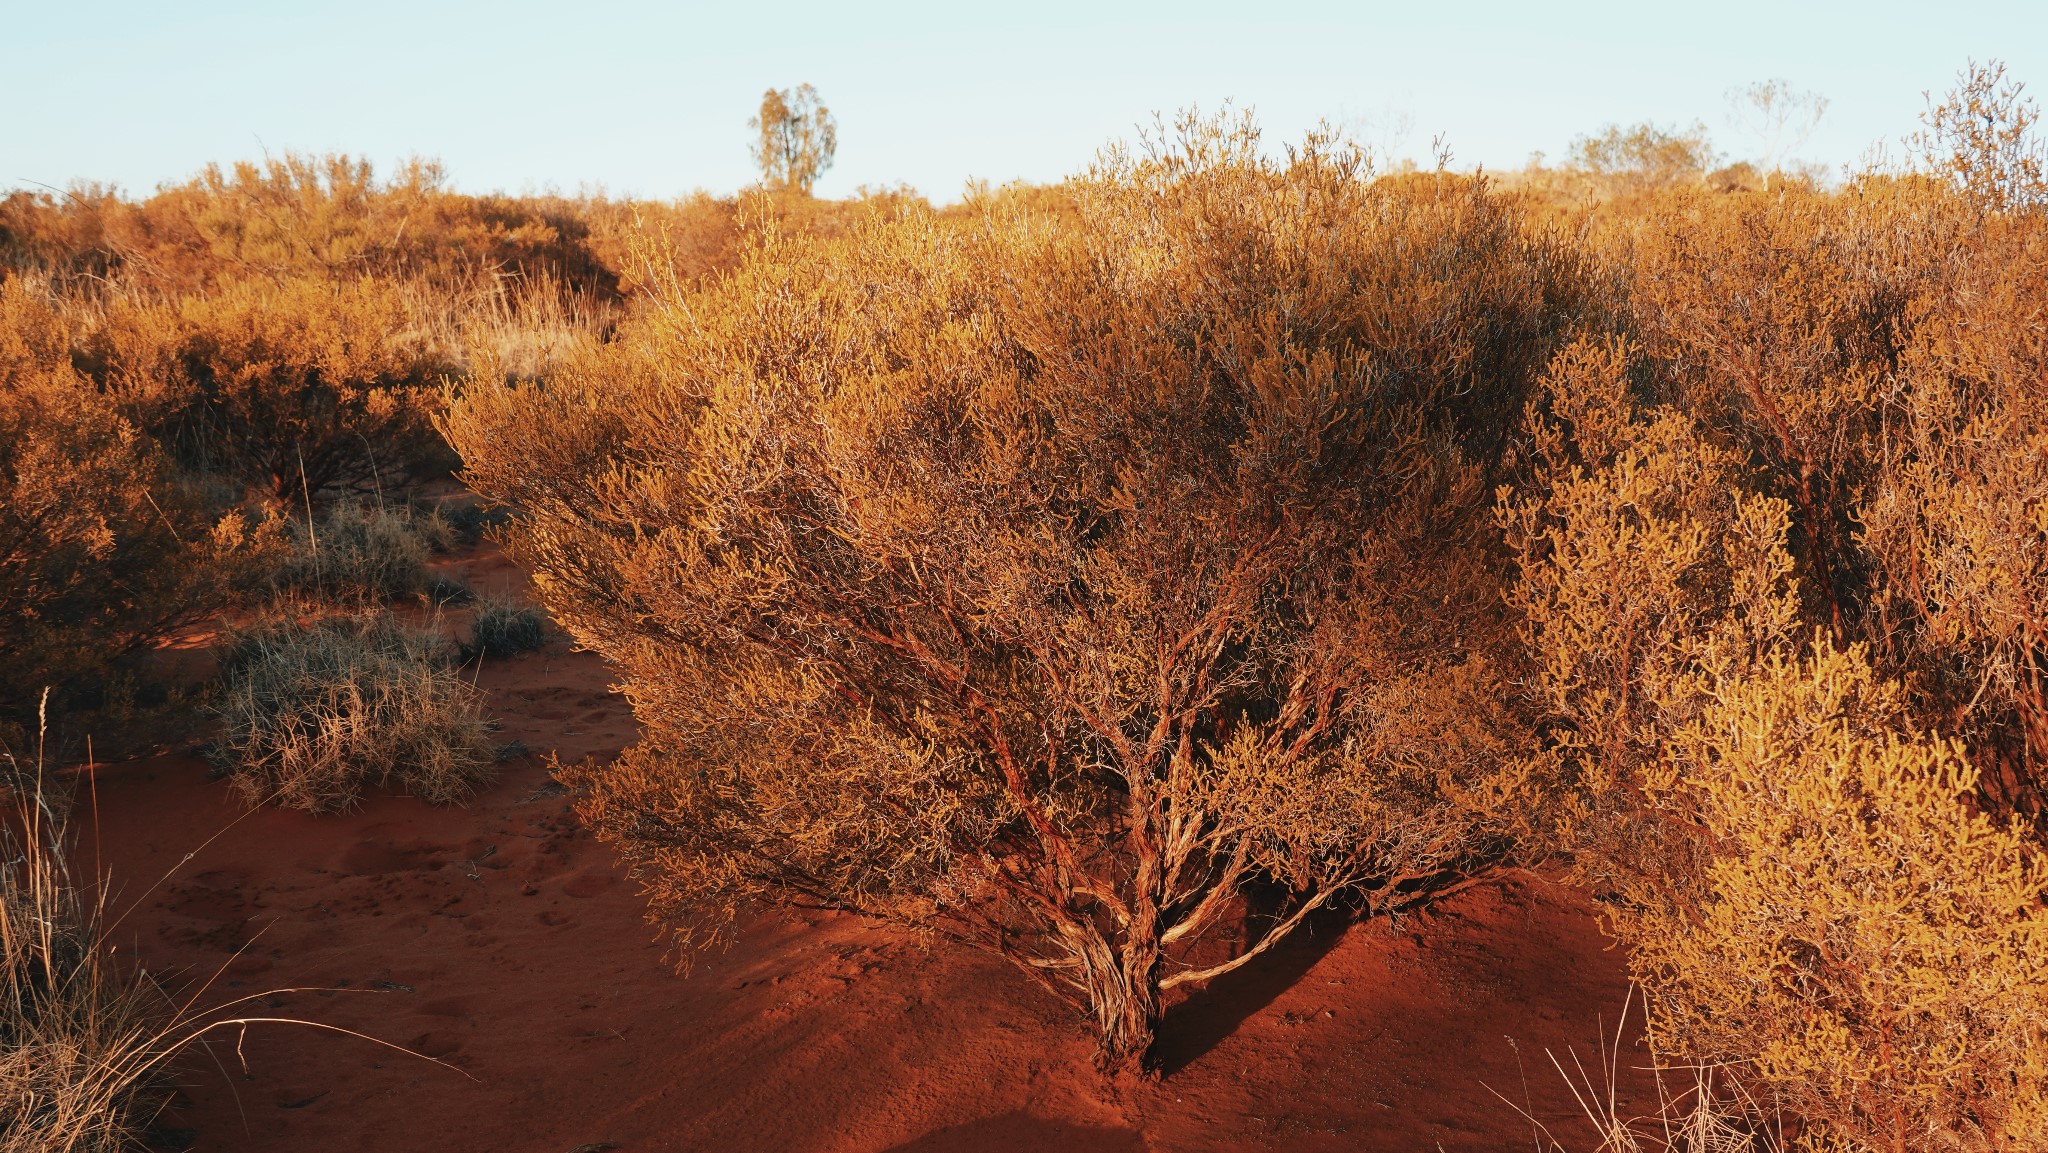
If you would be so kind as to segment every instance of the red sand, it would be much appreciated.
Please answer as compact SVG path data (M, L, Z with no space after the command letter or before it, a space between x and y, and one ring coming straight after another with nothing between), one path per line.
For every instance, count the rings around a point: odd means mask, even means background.
M1625 1000L1626 981L1582 895L1534 882L1468 891L1426 918L1332 927L1294 941L1170 1009L1160 1046L1168 1071L1156 1082L1110 1086L1091 1070L1089 1045L1072 1014L998 961L942 946L926 953L904 934L838 915L762 919L731 952L702 957L689 977L674 973L611 853L581 830L535 758L513 762L496 785L465 809L437 809L405 797L376 797L342 817L242 811L195 757L165 756L99 767L98 837L79 846L82 862L101 861L127 914L114 939L176 982L218 977L202 1004L294 985L343 989L269 996L239 1012L330 1023L443 1059L446 1068L344 1034L279 1024L226 1033L181 1069L182 1090L161 1125L199 1150L329 1151L867 1151L1487 1150L1531 1147L1531 1125L1485 1086L1524 1103L1572 1148L1597 1146L1544 1051L1576 1047L1589 1066ZM611 755L633 738L633 720L594 657L551 650L482 669L503 736L567 759ZM518 587L520 575L488 548L455 567L479 587Z

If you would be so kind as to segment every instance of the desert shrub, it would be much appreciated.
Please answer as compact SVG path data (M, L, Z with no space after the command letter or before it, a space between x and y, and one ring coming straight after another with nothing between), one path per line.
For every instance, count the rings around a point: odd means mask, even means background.
M237 514L225 514L203 489L178 475L151 441L121 416L114 404L69 368L69 332L55 308L17 278L0 286L0 652L0 728L23 721L46 685L59 688L59 702L124 656L213 611L253 580L270 555L273 532Z
M1640 408L1632 394L1626 345L1579 343L1558 358L1531 419L1530 446L1540 479L1501 507L1524 576L1510 598L1523 613L1554 778L1571 789L1564 829L1583 876L1599 885L1650 1004L1650 1028L1663 1052L1713 1066L1791 1109L1813 1148L2048 1148L2038 1021L2048 1006L2048 968L2040 963L2048 866L2030 838L1977 806L1975 773L1960 746L1923 734L1900 687L1873 670L1862 647L1838 648L1799 597L1790 502L1755 490L1749 457L1716 444L1711 428L1670 407Z
M1634 217L1607 230L1625 285L1622 324L1641 345L1629 386L1649 404L1667 405L1726 457L1729 484L1786 503L1799 618L1827 629L1837 645L1861 644L1881 674L1906 690L1915 725L1966 743L1984 804L2036 820L2047 810L2048 732L2042 533L2030 516L2044 490L2040 445L2048 434L2037 383L2048 362L2041 343L2044 222L2032 196L2041 150L2033 108L1995 65L1968 69L1951 95L1930 104L1914 170L1863 175L1838 192L1791 184L1764 195L1676 193L1642 204Z
M1909 674L1923 723L1966 741L1980 770L1980 786L1997 809L2041 816L2048 777L2048 487L2048 341L2042 337L2048 305L2048 222L2038 215L1990 220L1965 246L1960 266L1912 334L1888 394L1886 443L1856 511L1873 578L1865 632L1888 666Z
M539 610L504 599L487 597L479 603L472 620L470 650L487 657L506 658L545 647L548 635L546 615Z
M740 200L699 193L676 201L654 202L593 198L580 203L577 210L589 224L589 248L616 277L623 290L640 291L671 284L695 288L713 274L735 268L745 251L749 229Z
M1672 733L1695 718L1716 676L1736 676L1802 636L1800 605L1788 592L1791 562L1783 547L1790 512L1783 500L1743 490L1740 455L1716 445L1693 420L1672 408L1641 409L1631 393L1631 347L1621 340L1586 340L1563 349L1546 374L1528 424L1533 478L1500 505L1508 545L1518 556L1521 578L1510 591L1536 671L1530 686L1549 722L1545 743L1570 791L1561 835L1577 854L1581 873L1620 900L1613 914L1626 934L1641 916L1667 914L1701 877L1703 848L1687 823L1665 820L1650 792L1670 776L1665 757Z
M1795 187L1759 194L1675 196L1646 216L1631 236L1631 321L1646 353L1640 367L1652 378L1652 394L1685 412L1720 443L1747 456L1750 484L1791 504L1800 576L1830 628L1852 636L1869 588L1870 567L1857 544L1856 502L1884 458L1889 384L1902 346L1955 245L1953 221L1942 200L1886 184L1832 194Z
M0 1153L120 1153L136 1146L166 1096L163 1069L179 1049L167 1028L173 1017L170 1004L150 978L121 964L104 940L100 911L76 885L63 852L63 823L31 793L16 790L8 819L0 822ZM18 766L7 756L8 778L33 780L33 766Z
M225 474L282 505L333 486L368 490L446 462L431 423L436 380L447 367L432 356L397 283L369 279L333 283L302 280L235 282L208 296L187 296L166 302L129 298L114 299L89 344L88 360L133 421L171 449L190 469Z
M1489 471L1576 291L1572 264L1476 182L1445 176L1373 183L1351 153L1314 140L1281 163L1261 160L1251 130L1188 125L1170 145L1110 158L1074 186L1075 209L1061 227L1001 208L962 223L904 204L840 236L771 237L731 277L650 311L616 346L537 387L474 381L448 419L476 489L517 510L506 535L557 621L616 664L647 735L616 764L581 772L581 813L645 871L656 907L689 946L719 939L755 901L816 900L897 919L997 950L1083 1007L1112 1066L1145 1059L1166 989L1237 968L1344 893L1379 911L1414 902L1509 853L1531 797L1501 659L1500 570L1485 544ZM1181 953L1260 877L1282 895L1267 933L1236 958L1197 967Z
M102 279L114 271L119 259L108 244L104 221L108 204L119 200L110 189L81 183L62 193L16 190L0 198L0 269L35 275L63 287L73 282Z
M370 502L340 501L313 524L296 517L289 520L290 551L272 579L280 589L346 600L391 600L429 592L435 577L427 565L431 554L448 549L457 541L458 531L435 511Z
M393 784L436 805L462 802L493 775L494 757L480 692L459 675L446 642L380 614L256 630L238 637L224 653L219 713L224 727L210 754L240 796L251 805L272 802L313 813L350 808L365 788Z
M1655 998L1654 1025L1706 1060L1743 1062L1821 1131L1864 1148L2048 1149L2048 1060L2042 1047L2048 1010L2048 860L2012 825L1992 820L1974 807L1975 772L1957 745L1910 735L1896 689L1875 678L1857 652L1833 652L1824 644L1809 659L1771 663L1722 689L1678 741L1674 800L1714 846L1706 900L1687 917L1661 919L1636 938L1634 963Z

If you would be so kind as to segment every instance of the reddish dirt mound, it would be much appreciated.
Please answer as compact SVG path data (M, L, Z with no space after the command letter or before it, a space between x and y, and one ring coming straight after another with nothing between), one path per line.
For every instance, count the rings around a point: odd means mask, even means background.
M201 1004L293 986L330 990L265 995L241 1011L339 1025L441 1059L440 1066L340 1033L273 1024L222 1035L183 1070L181 1092L163 1121L169 1143L205 1150L404 1151L786 1150L963 1152L1273 1149L1493 1150L1529 1144L1530 1125L1485 1086L1512 1097L1582 1148L1594 1146L1543 1049L1593 1051L1625 1001L1625 979L1581 896L1537 883L1470 891L1424 919L1321 928L1172 1007L1161 1042L1168 1073L1155 1083L1108 1086L1091 1071L1089 1045L1069 1012L995 960L943 948L927 954L906 936L844 916L762 920L730 952L703 957L687 978L673 972L610 853L581 831L537 760L521 759L467 809L437 809L404 797L376 797L344 817L241 811L195 757L166 755L97 769L98 837L79 846L113 878L118 942L176 981L212 982ZM480 671L507 739L569 759L611 755L632 738L632 720L596 660L559 647ZM461 566L479 587L516 587L519 575L488 549Z

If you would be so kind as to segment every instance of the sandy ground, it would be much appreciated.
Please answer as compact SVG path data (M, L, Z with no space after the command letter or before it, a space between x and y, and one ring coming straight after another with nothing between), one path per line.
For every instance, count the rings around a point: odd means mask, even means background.
M180 1088L161 1124L160 1147L226 1151L534 1151L896 1151L1497 1150L1535 1146L1523 1105L1574 1150L1597 1145L1545 1051L1576 1049L1590 1070L1625 1001L1627 982L1583 895L1536 881L1470 890L1423 919L1323 926L1170 1008L1160 1047L1167 1070L1157 1081L1109 1085L1091 1070L1089 1044L1070 1012L1000 963L836 914L761 919L735 947L678 976L611 853L581 830L536 756L510 762L498 783L465 808L437 809L406 797L374 796L350 815L317 818L278 810L245 813L193 755L168 755L97 766L91 791L98 818L78 852L110 879L118 944L205 1005L254 996L238 1013L299 1018L350 1030L439 1059L437 1064L343 1033L272 1023L222 1033L180 1070ZM480 670L506 739L569 759L611 756L633 739L633 721L599 661L562 646ZM480 589L521 589L521 575L488 546L444 566ZM1638 1110L1651 1104L1632 1053L1621 1074Z

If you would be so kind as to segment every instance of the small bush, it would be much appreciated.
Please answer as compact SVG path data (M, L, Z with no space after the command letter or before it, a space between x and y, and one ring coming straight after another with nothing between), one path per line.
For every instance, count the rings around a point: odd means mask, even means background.
M505 658L542 648L547 642L547 619L540 610L501 599L487 598L479 606L472 624L471 651L492 658Z
M273 579L279 588L346 599L389 600L428 592L435 579L427 564L429 555L452 545L456 533L436 512L418 512L401 507L349 502L336 505L317 526L299 518L291 523L292 553Z
M350 808L364 788L395 782L412 794L435 804L461 803L492 775L495 750L482 709L482 694L460 677L441 638L406 628L383 614L256 631L237 638L223 657L224 690L218 710L226 728L210 753L244 800L253 805L271 801L313 813Z

